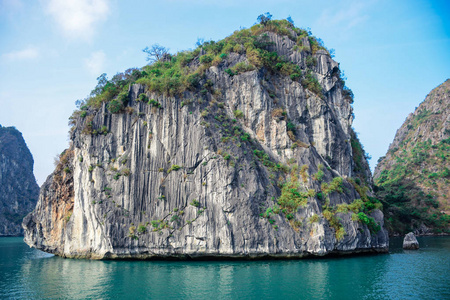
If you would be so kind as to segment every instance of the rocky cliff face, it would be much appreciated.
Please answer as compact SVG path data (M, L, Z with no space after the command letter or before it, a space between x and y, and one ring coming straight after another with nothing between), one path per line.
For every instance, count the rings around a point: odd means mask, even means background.
M393 233L404 233L414 230L416 234L450 233L450 172L449 168L450 150L450 78L448 80L430 92L422 103L416 108L415 112L410 114L397 132L393 142L390 146L385 157L381 158L375 170L374 176L379 187L378 195L386 201L385 210Z
M317 49L317 41L289 25L288 36L266 26L258 25L257 33L248 37L249 31L243 30L220 42L208 42L192 53L180 54L133 72L134 78L126 90L111 100L100 98L118 82L113 80L103 86L103 92L75 114L70 147L61 158L61 163L43 186L36 209L24 219L25 240L30 246L66 257L113 258L198 257L298 257L335 253L378 252L387 251L388 239L379 205L370 193L371 176L364 155L357 158L362 169L356 168L352 138L352 116L351 99L340 77L338 65L325 50ZM184 76L189 88L173 94L171 88ZM177 64L185 60L184 70L189 73L175 77ZM238 41L243 35L259 43L254 46ZM162 92L158 83L165 79ZM272 62L263 61L270 54ZM221 44L216 52L210 49Z
M2 127L0 124L0 236L18 236L23 235L23 230L21 224L23 217L33 210L38 199L39 189L33 174L33 158L20 132L13 127Z

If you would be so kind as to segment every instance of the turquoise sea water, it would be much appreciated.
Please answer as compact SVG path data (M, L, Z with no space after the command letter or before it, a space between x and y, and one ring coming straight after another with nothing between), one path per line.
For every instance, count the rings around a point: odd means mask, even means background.
M422 249L416 251L402 251L400 239L391 239L391 254L352 257L274 261L210 261L206 262L190 261L98 261L65 259L53 256L28 247L20 238L0 238L0 299L450 299L450 237L423 237L418 239Z

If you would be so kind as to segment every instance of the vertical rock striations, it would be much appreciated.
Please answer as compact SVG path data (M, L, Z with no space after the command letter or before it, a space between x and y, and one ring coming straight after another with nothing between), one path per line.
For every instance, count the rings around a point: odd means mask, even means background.
M23 235L23 229L21 225L22 220L25 215L32 211L36 204L39 193L39 188L33 174L33 158L20 132L13 127L2 127L0 124L0 236L18 236Z
M371 177L362 149L351 128L352 121L351 94L340 77L338 65L314 37L284 21L271 21L267 24L240 31L222 41L205 43L196 50L168 57L142 69L130 70L98 85L92 97L72 117L71 146L61 158L61 163L43 186L36 209L24 219L25 241L31 246L66 257L113 258L194 257L298 257L336 253L387 252L388 240L379 203L371 195Z
M391 231L395 234L404 234L413 230L417 234L450 234L450 172L449 168L450 152L450 78L442 84L431 91L415 111L409 115L403 124L397 131L394 140L390 146L385 157L381 157L373 175L379 188L378 194L385 202L385 210Z

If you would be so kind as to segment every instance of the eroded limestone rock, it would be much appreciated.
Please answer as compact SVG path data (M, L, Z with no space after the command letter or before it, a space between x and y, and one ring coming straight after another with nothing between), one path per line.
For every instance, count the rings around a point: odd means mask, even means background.
M347 205L370 194L371 176L366 177L368 187L357 191L358 184L349 178L357 176L351 142L352 107L344 97L342 83L333 71L339 66L324 51L315 53L318 63L313 69L324 91L324 98L319 97L288 77L274 74L263 68L231 76L224 71L247 57L232 52L224 63L208 68L201 84L212 82L215 91L204 94L185 92L182 97L171 97L148 92L144 86L137 84L130 86L127 106L123 112L116 114L109 113L105 104L99 109L89 109L85 117L79 117L71 135L72 146L67 151L67 156L43 186L37 207L24 221L27 244L64 257L113 258L222 257L244 258L320 256L335 253L386 252L388 248L388 236L383 224L383 214L375 208L367 215L375 221L368 227ZM281 207L277 200L288 181L294 179L297 193L309 193L305 202L297 208ZM293 45L270 33L270 38L275 41L274 51L282 53L303 68L306 54L294 50ZM159 107L138 101L142 93L159 103ZM370 170L363 156L359 161L366 170ZM288 130L289 121L296 128Z
M419 248L419 244L413 232L409 232L411 233L406 234L404 239L403 242L403 249L410 250L418 250Z

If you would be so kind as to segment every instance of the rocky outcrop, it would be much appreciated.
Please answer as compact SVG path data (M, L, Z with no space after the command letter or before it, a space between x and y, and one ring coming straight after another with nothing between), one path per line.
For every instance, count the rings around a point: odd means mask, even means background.
M411 232L406 235L405 236L403 242L403 249L408 250L418 250L419 248L419 244L414 234L414 233Z
M402 126L398 129L396 135L385 156L380 159L374 173L375 181L378 186L378 196L385 201L385 213L389 222L390 231L395 234L402 234L411 231L426 235L433 234L450 234L450 172L448 162L450 158L450 78L444 83L432 90L414 112L409 115Z
M320 84L322 95L311 92L299 81L262 67L234 74L229 70L251 58L239 52L231 52L218 64L202 64L198 57L187 66L191 69L205 68L198 89L184 91L181 96L153 92L148 85L131 84L126 95L126 105L119 113L111 113L113 106L104 102L97 108L89 106L76 115L71 137L72 145L65 153L60 164L43 186L36 209L24 219L25 240L30 246L66 257L82 257L108 259L123 258L182 258L223 257L236 258L320 256L335 253L387 252L388 236L383 224L383 214L371 201L370 186L364 187L355 170L351 140L352 108L344 94L337 63L323 49L314 53L296 50L288 37L270 32L271 49L305 71L310 70ZM314 57L315 64L306 66L307 57ZM154 71L156 67L143 68L147 74Z
M34 162L31 154L20 132L13 127L2 127L0 124L0 236L18 236L23 235L23 230L21 224L23 217L33 210L36 204L39 193L39 187L36 182L33 172L33 166Z

